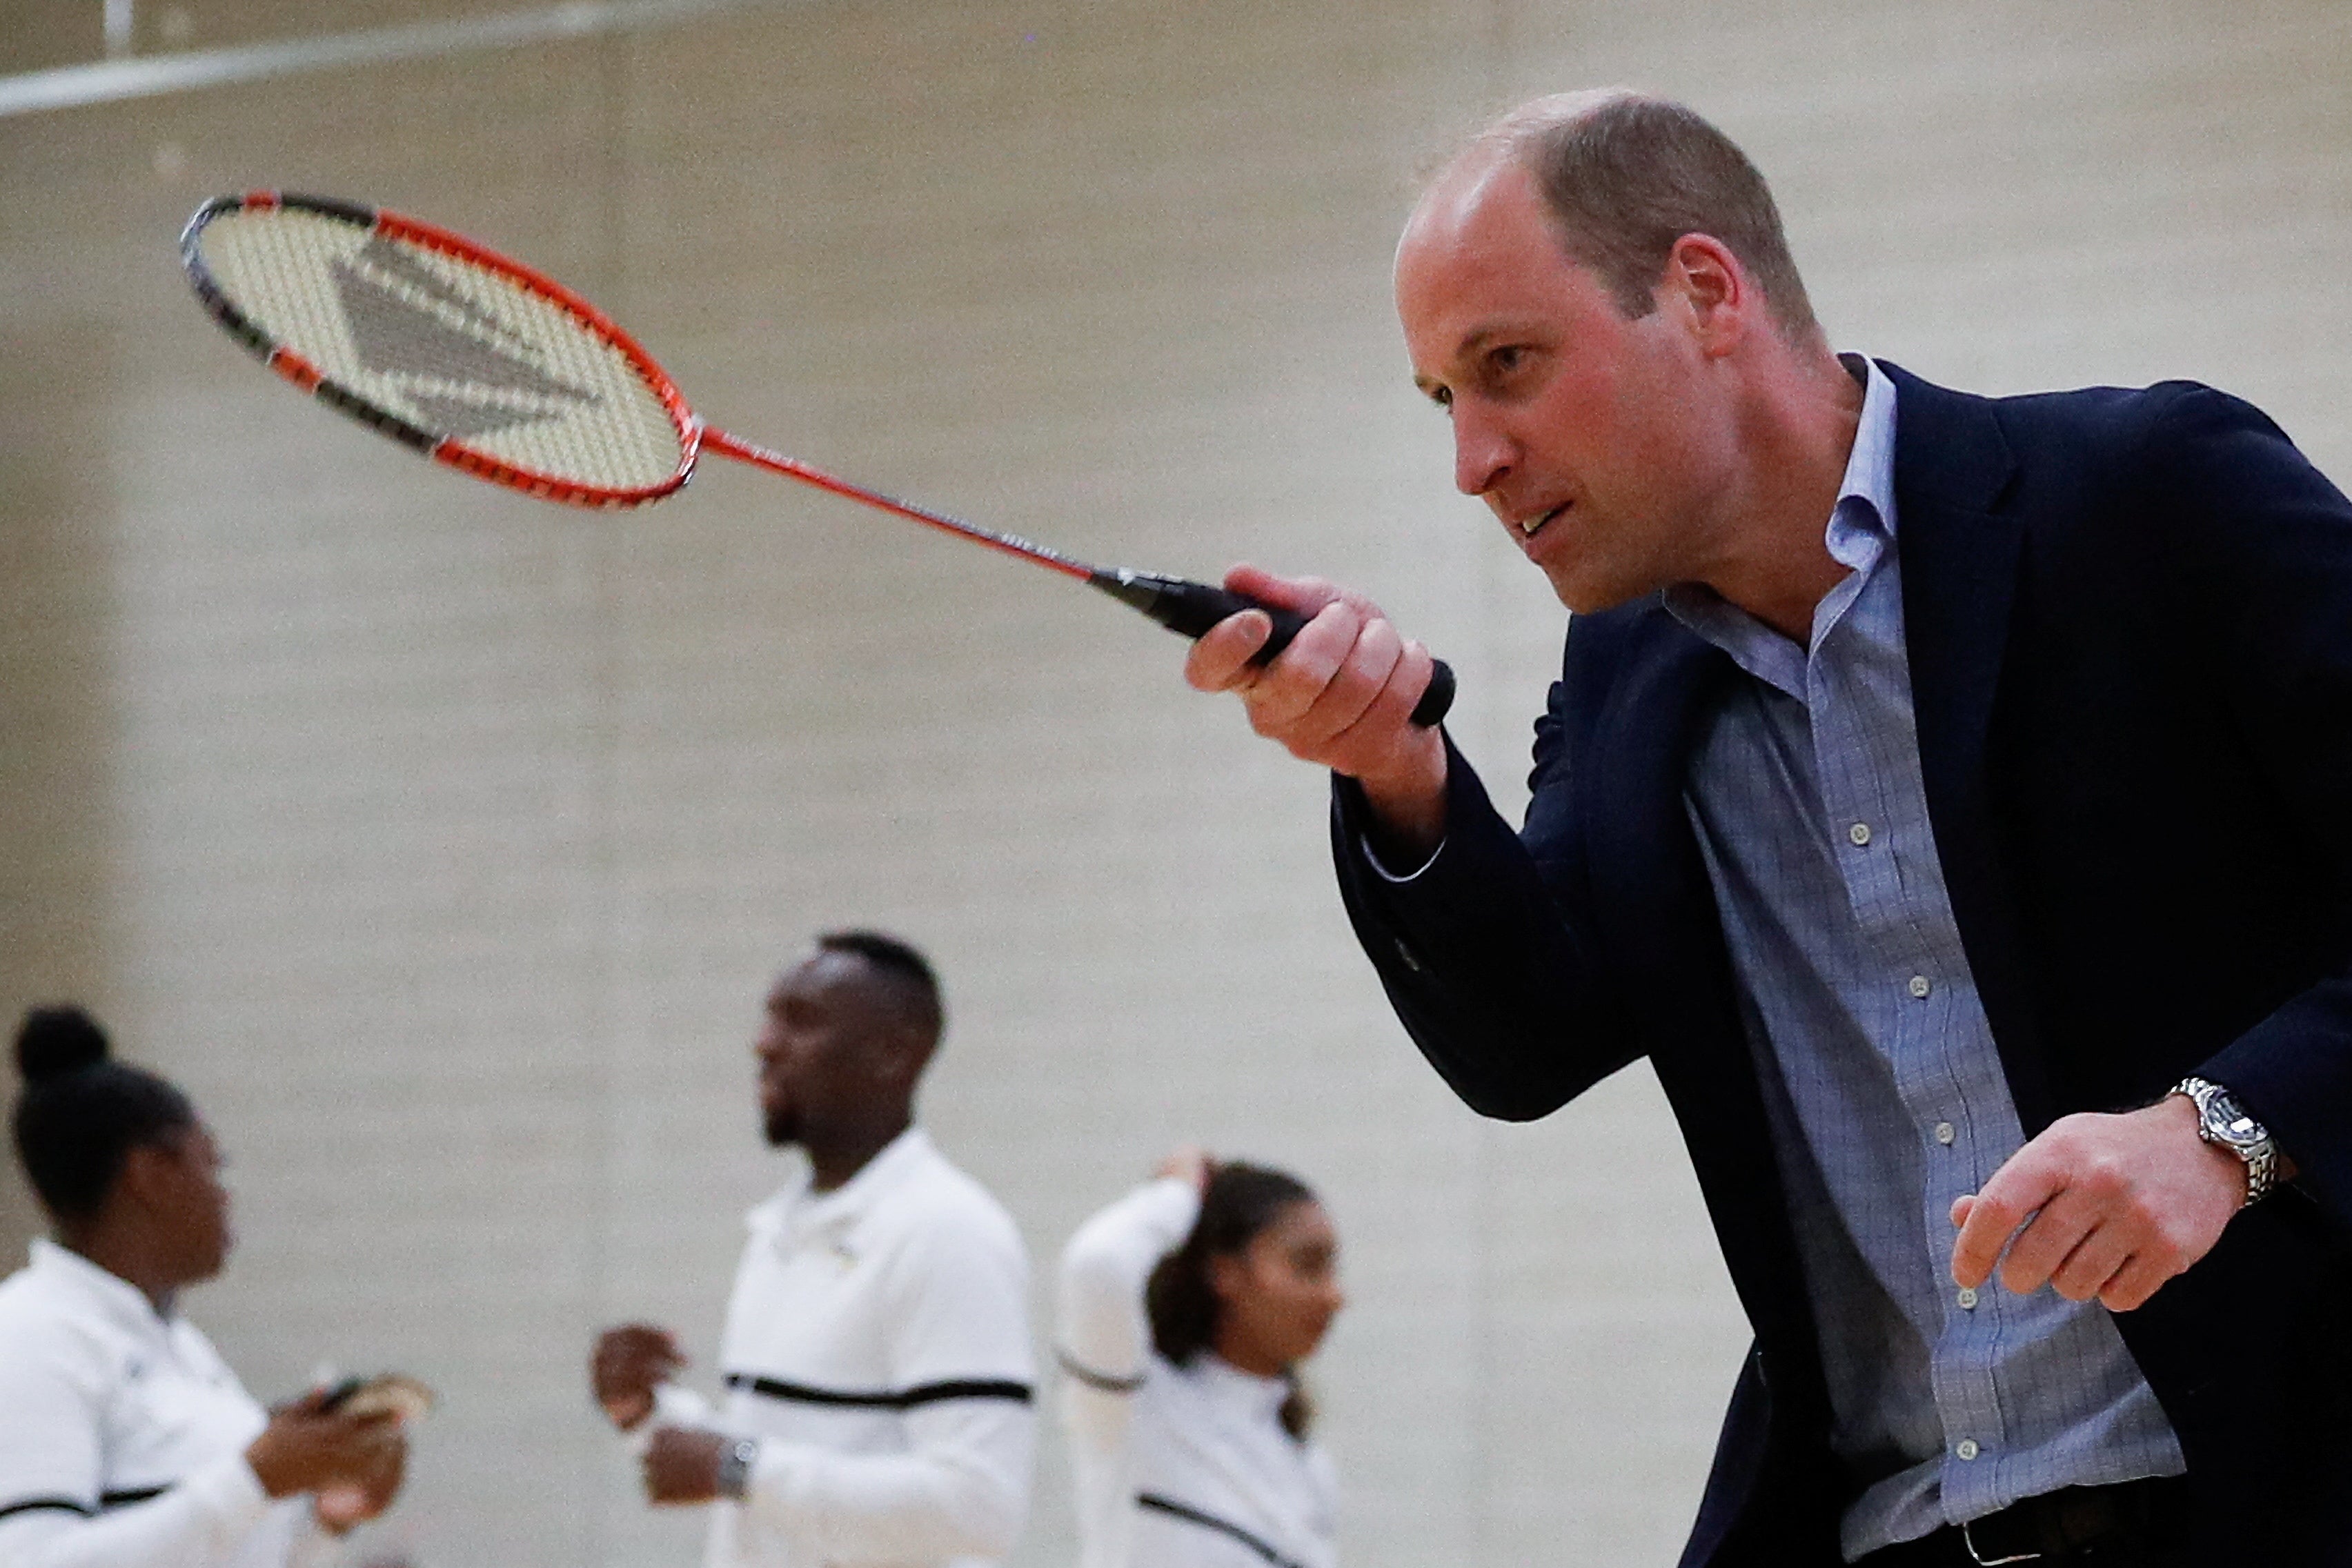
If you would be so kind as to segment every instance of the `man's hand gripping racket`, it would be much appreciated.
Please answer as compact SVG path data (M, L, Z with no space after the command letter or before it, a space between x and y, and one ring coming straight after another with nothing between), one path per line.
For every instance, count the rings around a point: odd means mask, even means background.
M269 192L213 200L194 215L181 236L182 262L200 298L220 326L291 383L391 438L467 473L539 497L588 507L629 507L665 499L687 484L702 452L715 452L1082 580L1193 640L1244 610L1264 611L1273 630L1249 661L1261 668L1286 648L1307 622L1297 611L1216 585L1090 564L1027 540L887 497L704 424L659 366L611 319L557 282L461 236L388 212L339 201ZM1455 694L1452 670L1434 660L1409 717L1424 729L1443 719Z

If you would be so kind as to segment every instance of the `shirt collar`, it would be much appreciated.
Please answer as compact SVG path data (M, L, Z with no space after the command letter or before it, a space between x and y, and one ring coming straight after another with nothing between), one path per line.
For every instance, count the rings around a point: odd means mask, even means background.
M105 1317L131 1332L152 1335L168 1334L170 1322L157 1313L148 1297L135 1286L71 1249L44 1238L31 1242L29 1264L32 1272L56 1288L83 1298Z
M1896 532L1894 474L1896 402L1895 385L1875 362L1862 355L1847 354L1839 356L1851 373L1859 368L1864 382L1864 399L1858 421L1856 435L1841 486L1838 507L1834 507L1829 538L1834 549L1839 517L1851 511L1843 505L1851 497L1869 504L1880 529L1891 539Z
M929 1136L919 1126L910 1126L872 1157L845 1184L827 1193L814 1192L811 1173L804 1170L797 1180L751 1211L746 1222L753 1228L772 1230L784 1245L820 1230L841 1231L855 1224L937 1156Z
M1277 1418L1282 1406L1291 1396L1295 1388L1288 1380L1249 1373L1232 1364L1212 1351L1204 1351L1193 1359L1192 1369L1198 1383L1216 1397L1227 1400L1257 1417L1270 1420Z

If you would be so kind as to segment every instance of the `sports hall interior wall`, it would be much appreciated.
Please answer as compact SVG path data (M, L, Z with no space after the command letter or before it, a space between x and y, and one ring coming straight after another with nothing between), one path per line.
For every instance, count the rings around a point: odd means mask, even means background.
M1417 166L1490 110L1538 90L1624 79L1687 97L1743 141L1770 175L1832 339L1985 392L2194 375L2254 398L2340 480L2352 476L2352 10L2336 0L1775 0L1738 7L1654 0L1357 0L1351 4L777 0L669 27L0 119L0 1004L77 996L195 1094L231 1153L243 1243L227 1276L189 1303L257 1393L285 1395L321 1364L415 1369L446 1392L383 1544L435 1568L635 1568L690 1559L698 1522L639 1508L582 1386L590 1332L625 1315L678 1325L706 1376L743 1209L781 1179L754 1130L748 1046L766 980L814 928L873 922L927 945L947 977L951 1031L926 1103L938 1138L1019 1217L1044 1283L1068 1231L1180 1138L1294 1166L1324 1188L1344 1235L1352 1304L1315 1374L1347 1488L1343 1556L1358 1568L1671 1563L1746 1339L1669 1118L1642 1067L1536 1126L1480 1124L1417 1061L1352 945L1325 871L1323 784L1178 680L1179 644L1125 611L1046 576L722 464L654 511L570 514L458 480L292 397L224 341L186 298L171 240L203 197L263 184L376 200L478 235L571 281L635 329L713 420L864 480L1108 560L1205 575L1239 557L1361 583L1461 672L1455 735L1514 810L1560 614L1479 507L1450 493L1446 427L1407 385L1385 275ZM489 0L194 0L139 10L141 49L193 48L500 9ZM0 72L92 57L99 5L19 0L0 35ZM1063 1456L1049 1438L1022 1565L1072 1559ZM13 1247L35 1224L13 1177L0 1221Z

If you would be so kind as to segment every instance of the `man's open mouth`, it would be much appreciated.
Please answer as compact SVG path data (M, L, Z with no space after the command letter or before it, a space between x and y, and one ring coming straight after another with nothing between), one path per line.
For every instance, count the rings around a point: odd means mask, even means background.
M1524 537L1532 537L1557 517L1568 510L1571 503L1564 502L1551 509L1525 518L1517 524Z

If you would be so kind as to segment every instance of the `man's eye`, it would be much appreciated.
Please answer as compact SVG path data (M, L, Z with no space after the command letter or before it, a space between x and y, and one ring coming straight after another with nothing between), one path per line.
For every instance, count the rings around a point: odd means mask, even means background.
M1515 345L1503 345L1489 350L1488 364L1491 372L1499 375L1508 375L1523 366L1527 352L1522 347Z
M1431 390L1428 394L1431 400L1440 410L1450 413L1453 408L1454 399L1451 390L1442 386Z

